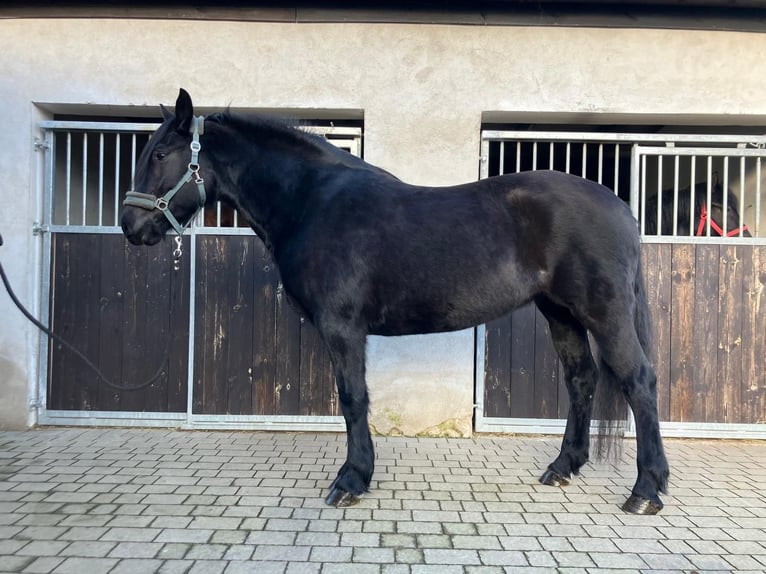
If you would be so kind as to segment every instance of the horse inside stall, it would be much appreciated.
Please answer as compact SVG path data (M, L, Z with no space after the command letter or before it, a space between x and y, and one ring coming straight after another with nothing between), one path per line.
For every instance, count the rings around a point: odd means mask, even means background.
M286 293L317 329L331 357L347 433L347 457L330 488L326 503L337 506L354 505L370 487L375 456L368 423L368 393L365 378L365 351L367 334L390 336L459 330L487 322L533 300L548 321L571 399L560 455L545 469L540 482L561 486L589 460L590 419L601 419L600 435L618 427L613 421L625 420L627 400L635 416L637 440L637 479L623 510L652 515L663 507L658 493L666 491L669 471L659 430L655 372L647 357L651 336L636 222L627 206L607 188L582 178L551 171L524 172L451 187L437 188L410 185L317 137L290 125L260 116L220 112L205 118L194 116L191 97L181 89L173 113L162 107L164 121L143 151L136 167L133 191L128 192L120 223L130 243L156 245L172 226L180 235L200 208L219 200L237 210L271 251ZM589 344L588 331L599 346L599 359L595 360Z
M661 195L660 227L658 233L658 205L660 199L656 194L646 200L644 231L646 235L674 235L674 218L676 225L676 237L707 236L707 226L710 225L710 235L733 237L737 236L752 237L746 225L741 225L737 199L731 190L727 190L726 206L724 206L723 185L714 178L708 198L708 182L700 182L695 185L693 195L691 186L679 190L676 196L673 189L663 189ZM724 224L724 209L726 213L726 220ZM695 209L692 214L692 203Z

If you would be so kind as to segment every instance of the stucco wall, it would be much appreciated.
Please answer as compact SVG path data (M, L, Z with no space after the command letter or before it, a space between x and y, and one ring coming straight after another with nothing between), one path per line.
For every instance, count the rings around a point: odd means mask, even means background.
M41 155L32 150L42 104L58 103L154 106L159 102L172 103L180 85L189 90L198 106L364 109L366 159L413 183L435 185L465 182L477 179L481 113L564 113L591 120L602 114L631 114L635 121L661 114L697 114L735 125L740 115L766 118L763 79L766 75L766 37L754 33L616 29L369 24L310 24L137 20L0 20L0 107L4 124L0 134L0 230L5 240L0 256L22 300L35 308L40 240L31 236L31 225L38 215ZM473 332L467 331L445 335L371 340L368 351L374 426L382 432L469 432L473 400ZM22 427L33 421L26 403L33 387L37 335L2 293L0 300L0 427Z

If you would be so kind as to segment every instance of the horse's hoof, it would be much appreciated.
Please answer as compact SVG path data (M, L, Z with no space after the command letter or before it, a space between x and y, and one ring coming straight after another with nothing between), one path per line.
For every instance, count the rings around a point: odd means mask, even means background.
M550 469L547 469L541 477L540 476L539 482L545 485L559 487L564 487L569 485L570 483L569 479Z
M361 501L361 497L334 487L333 486L330 493L325 500L325 504L339 508L349 507L357 504Z
M663 507L662 503L658 503L638 495L632 494L621 508L623 511L634 514L645 515L656 515Z

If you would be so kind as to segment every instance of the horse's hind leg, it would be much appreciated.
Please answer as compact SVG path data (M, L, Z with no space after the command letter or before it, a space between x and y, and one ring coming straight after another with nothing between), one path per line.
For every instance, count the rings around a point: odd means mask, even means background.
M368 413L369 401L365 377L365 357L366 335L363 331L355 329L341 323L323 321L317 324L330 355L334 368L341 409L345 420L347 432L347 457L331 486L331 491L325 500L327 504L339 507L351 506L359 502L361 495L368 491L374 468L374 450L368 424Z
M638 476L631 495L622 508L628 512L639 514L654 514L663 508L658 492L666 492L669 469L659 430L659 417L657 408L656 375L642 348L632 321L620 321L616 319L609 322L611 327L594 333L601 357L601 369L608 371L602 374L602 381L616 381L627 399L634 415L636 430Z
M581 467L588 461L589 451L589 434L593 400L597 379L597 369L591 353L586 330L581 323L574 318L569 310L552 302L547 297L537 297L536 304L548 321L554 345L563 366L570 403L566 427L559 456L550 464L540 480L544 484L555 486L566 485L572 474L578 474Z

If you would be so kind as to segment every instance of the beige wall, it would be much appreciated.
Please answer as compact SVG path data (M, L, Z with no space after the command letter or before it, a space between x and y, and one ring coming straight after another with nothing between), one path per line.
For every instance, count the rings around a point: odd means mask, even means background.
M365 121L365 158L413 183L437 185L476 180L478 173L479 134L482 112L560 114L593 120L604 114L629 114L637 121L643 116L695 114L735 125L741 116L766 118L766 36L751 33L620 29L362 24L306 24L132 20L33 20L0 20L0 110L4 128L0 130L0 230L5 240L0 255L23 301L35 306L40 241L29 233L38 211L41 155L33 151L41 105L58 103L153 106L160 102L172 103L180 85L189 90L198 106L218 107L363 109ZM369 348L369 378L373 402L372 424L382 432L469 432L473 399L473 333L469 332L394 340L372 339ZM32 394L37 336L2 293L0 297L0 427L23 427L31 421L26 399Z

